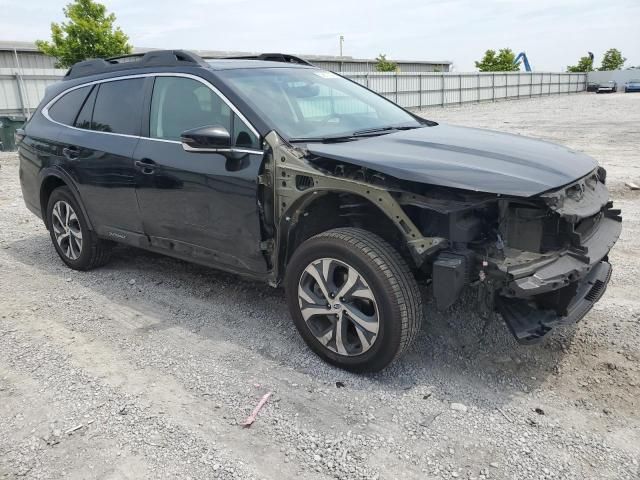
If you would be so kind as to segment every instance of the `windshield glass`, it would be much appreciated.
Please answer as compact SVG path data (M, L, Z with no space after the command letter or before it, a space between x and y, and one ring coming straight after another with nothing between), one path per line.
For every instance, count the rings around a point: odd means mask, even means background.
M358 85L330 72L317 69L295 68L262 68L258 69L238 69L217 72L236 93L243 98L261 115L267 118L279 133L292 140L302 138L322 138L351 135L356 132L392 127L407 128L423 126L415 118L394 104Z

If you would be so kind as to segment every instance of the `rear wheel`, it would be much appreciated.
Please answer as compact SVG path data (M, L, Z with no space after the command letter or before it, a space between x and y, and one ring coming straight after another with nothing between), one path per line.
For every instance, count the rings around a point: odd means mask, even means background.
M53 191L48 201L47 214L47 224L49 228L51 239L58 254L65 264L76 270L88 270L105 264L109 259L112 243L98 238L93 231L89 230L87 220L68 187L60 187Z
M417 284L406 263L392 246L378 236L364 230L353 228L339 228L322 233L307 240L296 250L288 266L285 283L288 305L296 327L311 349L328 362L345 369L358 372L381 370L404 352L415 338L423 318L422 298Z

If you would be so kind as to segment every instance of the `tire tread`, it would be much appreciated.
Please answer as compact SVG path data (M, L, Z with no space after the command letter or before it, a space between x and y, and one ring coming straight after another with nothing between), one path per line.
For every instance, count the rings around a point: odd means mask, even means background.
M366 255L371 261L375 263L390 283L391 289L389 293L396 301L401 313L401 338L400 345L393 361L403 355L415 339L420 329L424 313L423 299L417 283L407 264L395 248L382 238L366 230L353 227L335 228L319 234L312 238L331 238L346 242Z
M83 248L90 248L88 258L83 263L74 265L69 263L63 256L59 254L64 262L70 267L77 270L85 271L100 267L106 264L110 259L113 246L112 242L99 238L94 231L87 229L88 233L85 243L83 238ZM87 221L82 210L77 203L69 187L65 186L60 186L52 191L47 202L47 216L51 209L51 205L54 199L62 194L72 205L76 211L76 215L87 225ZM52 240L55 249L55 241L51 233ZM53 227L47 226L51 229Z

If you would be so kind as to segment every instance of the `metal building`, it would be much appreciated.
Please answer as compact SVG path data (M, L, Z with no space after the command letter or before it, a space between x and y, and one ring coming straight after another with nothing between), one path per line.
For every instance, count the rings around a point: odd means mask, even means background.
M365 73L376 72L376 65L377 61L374 59L360 59L347 56L340 57L336 56L301 55L301 57L321 68L342 73ZM414 73L435 72L449 72L452 62L444 60L434 61L400 60L390 60L396 63L400 72Z
M0 68L26 68L49 69L55 68L56 59L45 55L38 50L34 43L30 42L4 41L0 41Z
M55 59L39 52L34 43L28 42L0 41L0 68L29 68L50 69L55 68ZM338 72L375 72L376 59L361 59L348 56L308 55L297 54L302 58L322 68ZM394 60L401 72L448 72L452 62L444 60L432 61ZM207 50L193 50L204 58L221 58L231 56L256 55L256 52L221 51ZM134 48L134 53L143 53L154 49L144 48Z

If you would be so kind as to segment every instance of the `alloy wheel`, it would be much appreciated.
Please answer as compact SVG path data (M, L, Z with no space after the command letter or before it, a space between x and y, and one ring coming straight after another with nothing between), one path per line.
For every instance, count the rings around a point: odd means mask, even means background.
M82 233L78 216L70 204L62 200L58 200L54 205L52 212L52 226L55 238L58 245L63 254L70 260L77 260L82 252Z
M328 349L340 355L351 356L359 355L370 349L376 341L379 331L379 313L374 293L364 278L355 268L340 260L332 258L321 258L310 263L301 274L298 286L298 297L301 314L308 327L317 340Z

